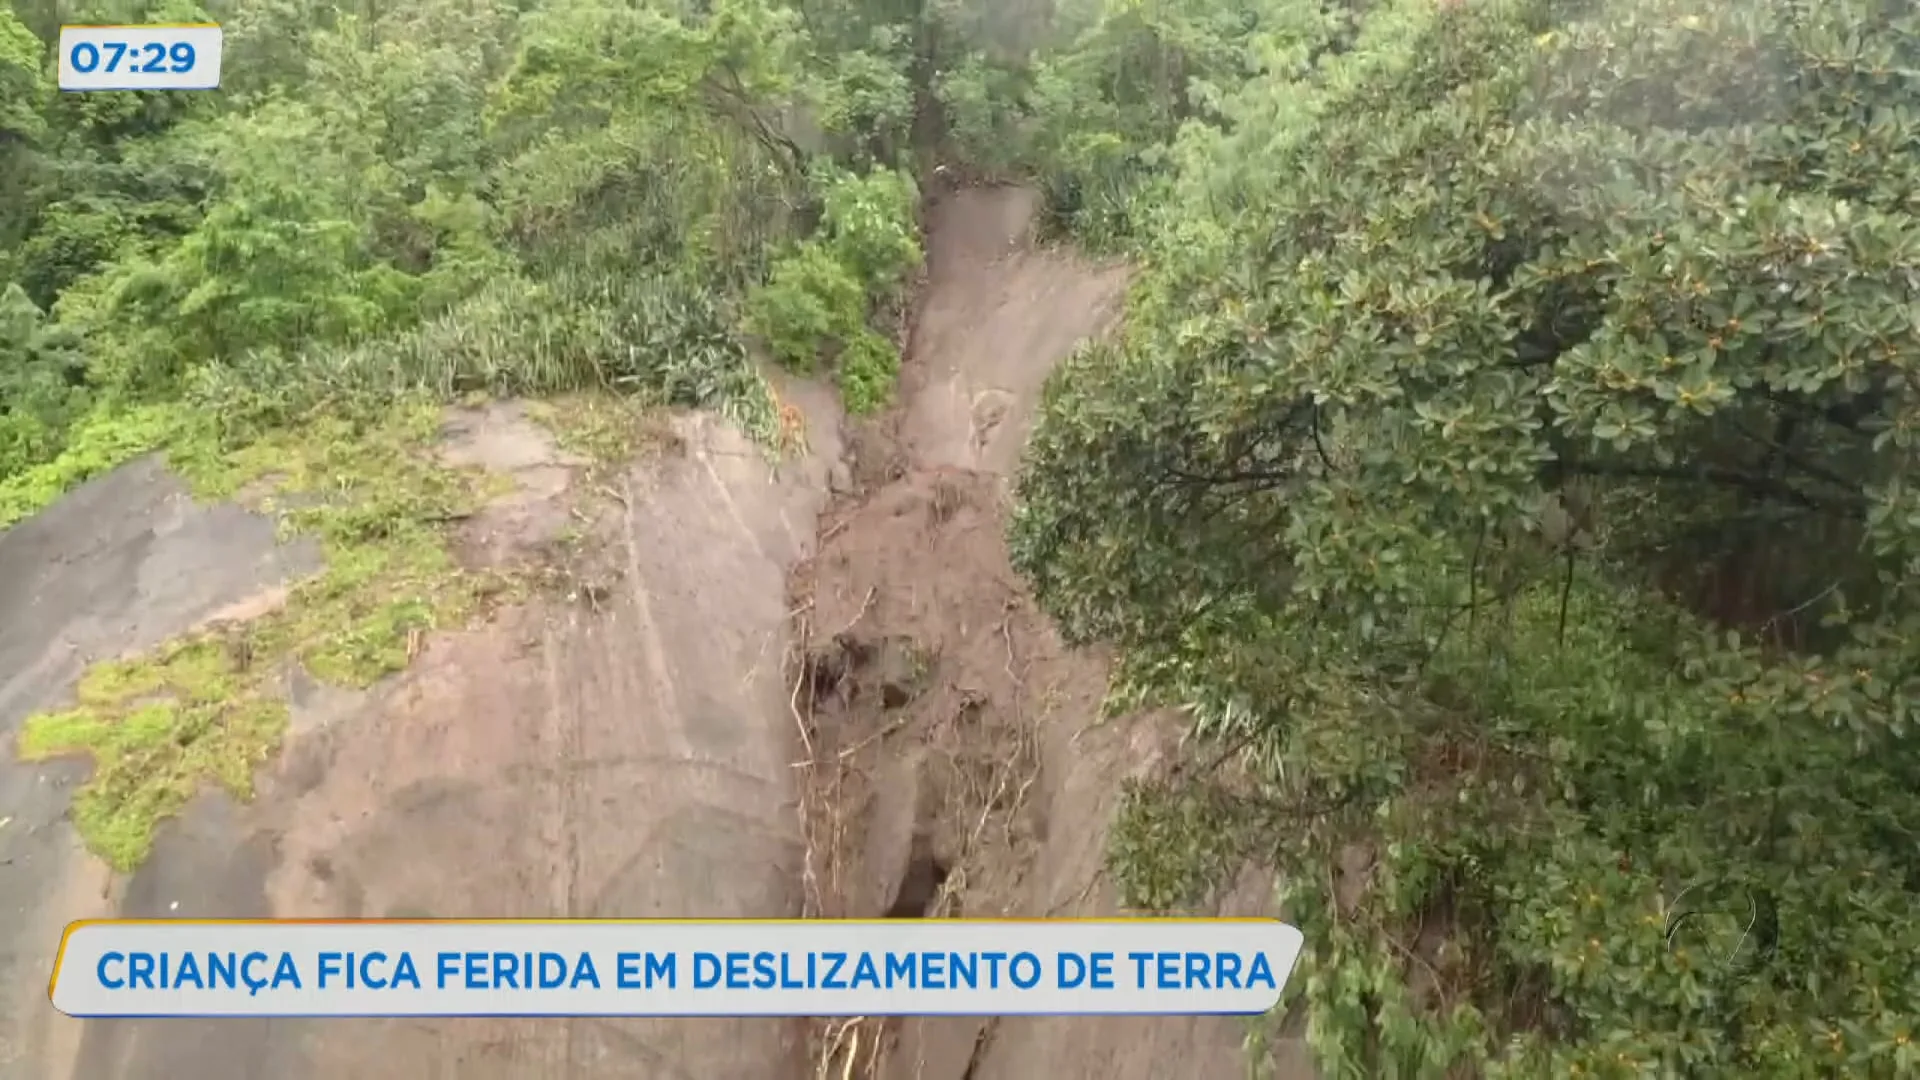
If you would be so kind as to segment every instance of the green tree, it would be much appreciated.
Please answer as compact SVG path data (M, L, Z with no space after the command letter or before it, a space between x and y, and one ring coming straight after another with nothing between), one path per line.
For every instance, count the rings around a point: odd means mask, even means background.
M48 132L42 112L51 88L45 76L44 46L9 8L0 8L0 190L23 191L33 184L37 153ZM0 204L0 252L16 245L27 225L25 208L12 199ZM10 258L0 254L0 279L8 276Z
M45 75L46 47L21 21L10 8L0 8L0 141L32 143L46 136L45 122L40 112L50 87Z
M1227 800L1248 851L1276 859L1312 952L1301 980L1323 1064L1352 1075L1438 1076L1462 1066L1487 1075L1888 1076L1920 1068L1915 856L1920 790L1910 734L1920 683L1919 524L1910 490L1920 235L1913 221L1920 25L1905 6L1858 0L1717 5L1621 0L1580 15L1548 2L1411 3L1372 5L1354 33L1294 42L1319 54L1291 79L1252 79L1220 99L1225 123L1182 132L1176 201L1160 214L1147 277L1118 347L1090 351L1055 377L1023 481L1016 559L1069 634L1118 642L1125 654L1117 700L1191 704L1201 731L1243 751L1262 792ZM1687 886L1707 883L1774 913L1753 931L1779 953L1758 970L1665 939ZM1141 795L1121 836L1123 880L1163 881L1145 837L1163 793Z
M84 359L75 335L47 322L45 315L17 284L0 291L0 475L51 457L63 446L65 430L85 408L87 400Z

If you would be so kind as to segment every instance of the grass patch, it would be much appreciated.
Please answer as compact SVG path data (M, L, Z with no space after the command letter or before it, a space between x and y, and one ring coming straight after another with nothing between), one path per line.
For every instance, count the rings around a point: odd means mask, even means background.
M325 557L325 570L295 585L281 608L244 624L211 627L135 657L95 663L81 678L74 707L29 718L19 736L20 755L28 761L82 753L94 758L95 772L75 796L74 821L88 847L120 871L136 868L150 850L157 821L178 812L203 785L216 784L239 798L251 797L253 769L278 747L289 717L282 680L293 663L329 684L362 688L407 666L427 631L464 625L516 586L506 575L465 571L449 551L449 529L509 480L440 464L431 451L442 414L436 406L406 404L365 419L322 414L230 452L176 430L169 461L202 498L235 498L280 516L285 534L312 537Z
M648 450L672 449L680 438L666 422L662 409L641 398L590 393L528 403L528 415L554 436L555 445L567 453L585 459L596 474L624 466Z
M154 405L125 410L103 408L87 416L71 432L66 448L57 458L0 480L0 529L6 529L48 507L71 488L165 444L183 426L181 409L174 405Z
M204 783L215 783L241 799L252 795L252 770L277 745L288 716L284 698L267 693L217 637L209 635L167 645L149 656L94 665L81 680L75 708L31 717L23 729L18 749L26 760L85 753L95 758L95 772L74 798L73 821L89 848L119 870L132 870L150 849L155 822L178 811Z

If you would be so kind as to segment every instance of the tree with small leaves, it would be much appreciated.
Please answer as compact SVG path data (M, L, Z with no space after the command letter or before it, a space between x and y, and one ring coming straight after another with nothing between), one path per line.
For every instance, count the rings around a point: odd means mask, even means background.
M1297 983L1324 1066L1341 1075L1897 1077L1919 1070L1920 769L1912 741L1920 694L1920 508L1910 482L1920 372L1920 19L1907 3L1485 0L1444 7L1406 0L1380 4L1291 78L1250 80L1222 102L1223 123L1188 127L1123 339L1087 351L1054 377L1022 481L1016 560L1069 635L1120 646L1116 704L1178 703L1241 761L1260 792L1241 801L1247 848L1274 861L1310 951ZM1707 891L1751 903L1740 932L1702 947L1667 931ZM1118 852L1165 900L1151 849Z

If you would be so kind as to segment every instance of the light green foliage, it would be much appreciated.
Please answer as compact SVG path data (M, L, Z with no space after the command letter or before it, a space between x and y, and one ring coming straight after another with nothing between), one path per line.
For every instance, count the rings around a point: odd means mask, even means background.
M901 171L875 169L862 177L829 170L824 171L824 210L823 233L834 254L877 302L889 302L910 273L919 268L922 256L916 223L919 194L911 176Z
M149 405L125 409L102 404L80 417L61 437L61 449L56 455L0 480L0 528L8 527L48 506L70 488L164 445L182 422L181 410L175 405Z
M626 468L645 447L669 445L674 437L667 422L643 401L629 397L596 393L569 395L529 403L528 414L552 433L556 447L585 459L598 480Z
M171 461L205 497L227 497L264 483L272 490L264 508L283 510L288 531L317 540L326 560L324 572L295 586L283 606L245 623L218 627L163 645L145 656L96 664L83 675L74 707L29 718L19 733L18 752L28 760L73 753L91 754L96 768L75 796L75 824L90 848L117 869L131 870L146 856L158 821L179 811L204 783L216 783L240 798L251 794L253 769L278 745L288 714L280 682L289 661L329 683L361 688L406 666L422 632L462 624L481 602L507 588L504 580L462 571L445 547L446 526L490 490L480 476L437 466L429 449L441 415L436 407L403 405L365 423L324 415L257 440L236 453L224 452L208 423L187 420L173 434Z
M856 277L824 242L808 242L775 263L769 282L748 299L748 324L765 339L776 358L796 371L812 372L822 349L861 329L866 298Z
M239 697L239 665L224 641L212 635L170 645L146 660L109 662L90 669L80 683L74 708L32 718L21 734L18 749L24 761L62 754L87 753L95 760L95 773L75 796L72 820L89 847L116 869L132 870L150 849L155 821L178 812L205 781L213 780L239 798L251 794L253 769L279 736L287 719L285 701L255 696Z
M1249 851L1273 860L1310 949L1295 987L1324 1067L1349 1076L1897 1077L1920 1069L1920 934L1915 925L1920 784L1912 743L1920 682L1920 524L1910 489L1920 236L1914 222L1920 21L1902 4L1776 0L1740 5L1624 0L1581 9L1519 0L1443 5L1411 0L1375 5L1316 57L1328 25L1302 18L1287 75L1216 88L1220 122L1183 129L1123 341L1079 356L1053 380L1024 475L1015 559L1069 635L1121 646L1115 705L1191 705L1200 735L1234 758L1241 807L1196 827L1194 795L1142 789L1115 836L1122 877L1140 903L1188 902ZM1740 940L1733 924L1666 941L1675 905L1702 895L1766 899L1747 945L1778 944L1767 963L1715 954Z
M845 404L849 411L859 414L874 412L890 402L900 363L900 354L893 344L870 329L863 328L848 341L837 363L837 380Z
M820 252L832 273L778 272L790 295L824 302L818 327L789 316L787 335L836 352L850 404L870 409L889 396L899 356L866 322L895 303L918 254L913 184L894 168L913 111L911 11L848 13L833 32L878 50L864 57L814 43L795 9L759 0L727 0L695 10L668 2L423 3L372 10L304 0L245 0L220 14L229 42L220 94L51 94L45 60L55 12L0 9L0 496L0 529L44 507L74 484L157 449L208 498L266 489L289 530L319 540L327 567L271 615L88 672L73 709L30 720L21 737L26 755L91 753L97 768L74 807L84 837L117 867L131 867L146 852L154 826L209 782L245 795L253 766L276 743L286 714L275 679L289 661L328 681L361 686L403 667L423 632L463 621L502 582L463 573L447 553L441 530L487 492L481 479L435 466L428 450L437 404L477 394L571 394L598 403L588 439L603 456L636 448L636 412L669 403L715 407L770 444L780 435L773 402L745 347L743 299L766 281L776 253ZM850 174L788 133L795 114L823 101L836 125L885 125L896 145L845 149ZM67 11L78 22L201 21L206 14L181 0Z
M838 376L848 408L867 413L888 401L899 364L898 349L869 326L874 314L896 302L909 275L919 267L922 256L915 223L919 192L905 173L876 168L865 176L829 169L820 170L823 210L820 232L775 262L769 281L747 297L747 322L782 363L799 371L812 371L824 351L836 351Z
M44 46L10 8L0 8L0 133L10 140L38 140L46 135L46 123L40 111L51 88L45 74Z

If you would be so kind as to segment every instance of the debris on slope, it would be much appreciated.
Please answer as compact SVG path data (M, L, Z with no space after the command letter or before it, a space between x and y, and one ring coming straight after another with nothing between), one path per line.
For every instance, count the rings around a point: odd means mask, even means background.
M1014 470L1046 375L1081 341L1105 332L1117 315L1126 273L1032 246L1033 193L1016 189L965 189L946 196L931 209L928 274L895 409L854 433L849 488L823 520L818 551L793 573L794 646L789 665L790 701L806 747L809 912L846 917L1032 917L1112 913L1100 867L1121 783L1162 763L1179 729L1159 717L1098 723L1108 668L1099 654L1066 648L1008 564L1004 535ZM815 1030L816 1075L921 1080L1021 1080L1033 1076L1124 1078L1242 1075L1246 1068L1241 1022L1222 1018L941 1018L834 1022ZM1250 914L1265 910L1270 892L1255 885L1242 896Z

